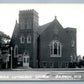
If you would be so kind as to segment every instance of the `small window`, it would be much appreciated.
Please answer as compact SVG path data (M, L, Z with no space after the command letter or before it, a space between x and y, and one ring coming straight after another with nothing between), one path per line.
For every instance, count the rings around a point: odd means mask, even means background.
M27 43L31 43L31 35L28 35L27 38Z
M75 45L75 41L72 41L72 47L76 46Z
M53 63L51 61L50 66L52 69L53 67Z
M21 44L25 43L25 37L23 36L21 36L20 40Z

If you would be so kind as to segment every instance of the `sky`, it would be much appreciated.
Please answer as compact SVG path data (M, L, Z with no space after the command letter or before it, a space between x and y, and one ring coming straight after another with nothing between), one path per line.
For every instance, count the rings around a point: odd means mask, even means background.
M0 31L2 31L11 37L13 32L16 20L17 20L18 23L19 16L19 12L20 10L24 10L33 9L37 11L39 15L39 25L42 25L46 23L50 22L54 20L54 19L56 15L58 20L64 28L69 27L76 28L77 30L77 55L79 55L84 56L84 37L83 39L84 33L84 4L63 4L65 3L61 4L56 4L52 3L54 4L0 4Z

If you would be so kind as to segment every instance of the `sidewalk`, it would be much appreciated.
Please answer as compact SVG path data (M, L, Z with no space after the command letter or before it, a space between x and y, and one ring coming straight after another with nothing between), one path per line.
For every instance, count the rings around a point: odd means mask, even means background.
M0 71L84 71L84 68L37 68L25 67L17 67L19 68L6 69L1 69Z

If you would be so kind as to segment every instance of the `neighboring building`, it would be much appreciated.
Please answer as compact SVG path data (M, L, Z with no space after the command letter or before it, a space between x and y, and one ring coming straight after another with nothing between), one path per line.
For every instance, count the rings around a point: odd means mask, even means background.
M76 28L69 28L69 27L64 29L59 22L55 16L55 19L53 21L41 26L38 25L38 13L34 10L24 10L19 12L19 22L18 24L16 20L16 22L12 37L11 42L11 44L13 48L13 65L14 69L16 67L22 66L27 67L37 68L64 68L68 67L69 62L77 60L76 59Z

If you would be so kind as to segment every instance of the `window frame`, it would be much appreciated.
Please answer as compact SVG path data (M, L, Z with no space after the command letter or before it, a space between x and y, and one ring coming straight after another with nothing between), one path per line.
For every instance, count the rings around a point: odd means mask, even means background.
M27 35L27 43L30 44L31 42L31 35ZM30 41L29 39L30 37Z
M25 43L25 38L26 37L22 36L20 38L20 43L23 44Z
M71 46L74 47L75 47L75 41L73 39L71 42Z
M61 42L58 41L58 40L53 40L52 42L50 42L50 57L61 57L62 56L62 45ZM57 44L57 54L55 54L54 47L55 47L54 44L56 43ZM53 47L51 48L51 47ZM53 49L52 48L53 48Z

